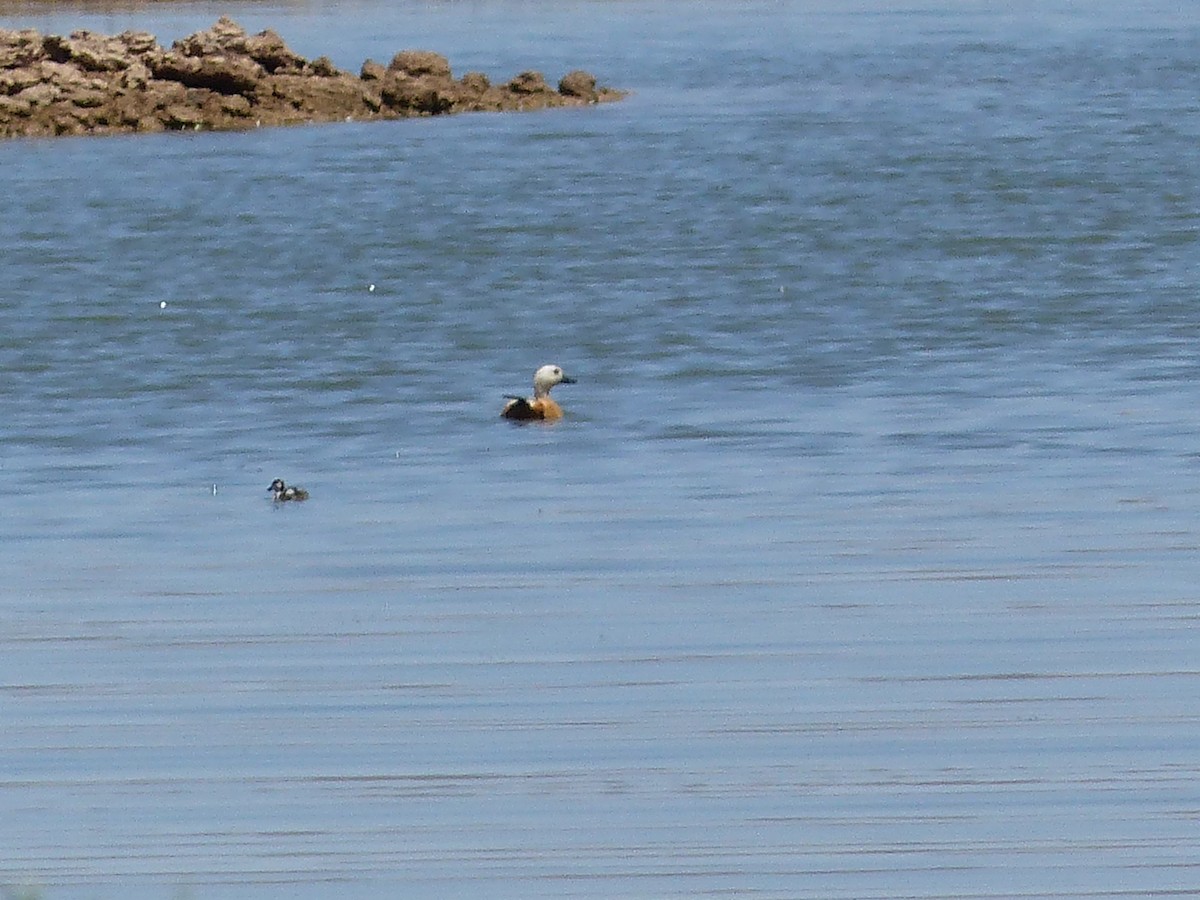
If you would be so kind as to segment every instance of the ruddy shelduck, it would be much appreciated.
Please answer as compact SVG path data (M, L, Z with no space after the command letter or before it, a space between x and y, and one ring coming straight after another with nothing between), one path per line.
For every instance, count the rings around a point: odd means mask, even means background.
M559 383L570 384L575 383L575 379L567 376L558 365L548 364L539 368L534 375L534 396L529 398L507 395L508 402L502 410L502 417L516 421L549 420L561 419L563 415L562 407L550 397L550 389Z
M273 493L273 499L278 502L293 501L303 501L308 499L309 495L308 491L300 487L286 485L282 479L276 478L267 490Z

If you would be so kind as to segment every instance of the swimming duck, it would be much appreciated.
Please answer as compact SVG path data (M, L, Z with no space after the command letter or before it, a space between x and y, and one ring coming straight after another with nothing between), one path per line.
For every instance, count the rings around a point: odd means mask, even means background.
M309 498L309 492L302 488L293 486L287 486L282 479L276 478L267 490L273 492L273 499L278 502L289 501L303 501Z
M550 364L539 367L534 376L534 396L530 399L512 395L505 395L509 402L503 408L501 416L508 419L518 421L543 420L556 420L562 418L563 412L561 408L549 395L551 388L560 383L570 384L575 383L575 379L567 376L559 366Z

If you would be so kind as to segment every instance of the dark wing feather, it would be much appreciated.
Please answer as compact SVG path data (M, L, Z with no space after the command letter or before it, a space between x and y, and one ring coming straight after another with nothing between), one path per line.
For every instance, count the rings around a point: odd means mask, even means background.
M525 421L543 418L540 411L535 409L525 398L508 395L507 397L511 402L506 405L502 412L502 416L510 420Z

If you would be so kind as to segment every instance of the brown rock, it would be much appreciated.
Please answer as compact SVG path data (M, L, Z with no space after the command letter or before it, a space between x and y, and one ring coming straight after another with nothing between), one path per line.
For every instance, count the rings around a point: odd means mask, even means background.
M130 90L144 88L152 77L151 71L143 62L134 60L121 74L115 85L122 90Z
M0 95L0 121L4 121L19 117L23 118L29 116L32 111L32 107L29 103L18 98Z
M137 98L128 94L121 94L114 98L112 104L112 123L128 129L143 130L139 126L140 121L143 117L148 115L148 110L143 109Z
M597 98L596 81L595 77L583 70L574 70L563 77L559 84L559 93L565 96L581 98L589 102L596 102Z
M188 102L188 89L178 82L155 80L151 80L140 97L143 107L151 111L162 110L169 106L180 104Z
M39 68L27 67L0 70L0 94L9 96L17 94L45 80L44 76Z
M444 56L430 51L412 50L407 50L396 53L387 69L393 72L400 72L414 77L429 76L448 79L452 77L452 71L448 61Z
M70 99L75 106L83 108L98 108L104 105L108 102L109 98L108 92L100 89L86 89L79 91L73 92Z
M239 117L249 116L252 109L250 101L244 96L240 94L231 94L221 98L220 106L223 111L231 115Z
M94 89L103 89L107 86L108 82L105 78L93 76L92 72L85 72L72 65L50 61L41 61L31 68L33 72L40 73L41 79L69 90Z
M211 29L195 33L175 42L171 48L186 56L197 57L223 55L228 52L245 54L248 35L237 23L223 15Z
M362 65L360 76L363 81L380 81L385 77L387 70L383 65L368 58Z
M0 69L6 69L26 66L44 57L43 38L39 33L31 29L12 31L0 29Z
M44 81L27 88L16 95L18 100L27 104L32 107L49 106L59 99L63 93L63 89L59 86L48 81Z
M123 43L130 53L136 56L144 55L156 49L158 45L155 36L147 32L127 31L118 35L118 39Z
M470 93L477 94L481 94L487 91L491 86L490 80L485 73L477 72L469 72L463 76L460 82L463 88Z
M305 58L295 53L288 48L280 36L271 30L266 30L257 35L246 38L237 49L258 63L267 73L277 73L298 72L304 70L306 62ZM326 57L321 58L328 62ZM332 69L332 63L328 64Z
M430 80L410 78L395 71L389 71L381 86L381 99L383 104L395 112L408 115L431 115L448 112L454 105L454 98L448 90L449 84L438 84Z
M615 99L623 95L596 86L594 78L585 72L568 73L554 92L539 72L526 72L498 87L484 74L472 71L456 82L447 58L429 51L407 50L395 55L388 68L367 59L358 77L338 69L327 56L309 61L290 50L279 35L269 29L253 36L224 16L212 28L187 36L165 49L147 32L127 31L113 37L78 30L67 37L43 36L33 31L0 31L0 135L47 135L183 129L231 129L310 122L434 115L472 110L510 110L581 105Z
M147 57L148 67L156 79L178 82L188 87L208 89L222 94L243 93L253 93L264 75L263 67L246 57L218 55L198 57L169 51L164 53Z
M166 128L175 130L198 129L204 125L204 117L200 110L190 105L182 104L175 104L164 109L160 118Z
M346 72L334 77L312 77L304 75L281 75L272 77L256 96L264 107L264 124L272 121L275 115L284 123L295 123L305 121L334 121L342 119L366 117L368 109L365 99L366 89L362 82Z
M321 56L311 61L305 69L306 73L316 77L328 78L331 77L336 77L342 74L327 56Z
M519 74L507 83L507 89L514 93L521 94L553 93L541 72L527 71Z
M43 42L45 54L58 63L70 63L85 71L98 72L111 72L123 70L130 65L128 46L119 38L94 35L86 31L76 31L68 38L52 35L46 37Z

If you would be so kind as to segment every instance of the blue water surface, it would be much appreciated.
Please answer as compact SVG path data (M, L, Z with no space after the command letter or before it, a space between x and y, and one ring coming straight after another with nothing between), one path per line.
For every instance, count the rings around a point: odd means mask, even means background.
M1200 17L1178 4L988 4L571 2L361 3L3 7L0 27L153 31L166 44L226 15L347 68L423 46L499 80L533 67L554 80L577 66L632 94L622 103L581 110L251 131L0 143L0 663L0 885L46 898L437 897L1128 897L1200 894L1195 835L1200 800L1197 507L1200 307ZM497 412L548 361L578 378L555 390L568 415L554 426L512 427ZM312 491L306 504L273 504L265 488L279 475Z

